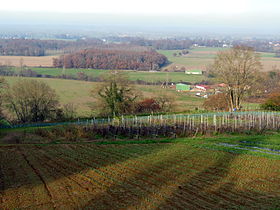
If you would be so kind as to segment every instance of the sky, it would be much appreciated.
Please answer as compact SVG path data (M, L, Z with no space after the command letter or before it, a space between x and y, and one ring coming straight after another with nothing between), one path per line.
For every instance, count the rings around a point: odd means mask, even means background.
M212 26L220 27L247 28L261 28L273 31L275 29L280 30L280 28L277 28L280 21L280 0L167 0L74 0L49 0L45 1L35 0L12 0L1 2L0 11L0 23L12 21L15 22L22 22L27 21L36 23L50 21L50 22L70 20L75 23L93 23L97 21L115 24L120 22L129 24L133 23L138 24L160 24L173 25L177 27L184 27L194 25L198 25L207 27Z
M32 11L36 11L72 13L112 13L119 14L117 13L126 14L152 14L156 15L160 14L171 15L179 15L190 14L197 15L201 14L226 15L232 15L248 13L253 14L263 14L263 12L272 13L276 13L280 8L280 1L276 0L167 0L93 0L50 0L46 1L32 0L15 0L11 1L5 1L1 2L0 10L5 11L24 11L28 12Z

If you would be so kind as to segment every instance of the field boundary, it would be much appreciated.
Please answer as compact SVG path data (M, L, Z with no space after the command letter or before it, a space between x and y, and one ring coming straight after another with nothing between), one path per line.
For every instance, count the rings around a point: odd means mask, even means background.
M161 115L138 116L130 117L125 117L123 116L119 118L104 118L98 119L94 118L85 120L81 120L68 122L40 123L23 124L9 125L4 125L0 126L0 129L15 128L23 128L40 127L44 127L64 125L90 125L107 124L111 123L118 124L125 124L127 123L138 124L139 122L151 124L155 121L171 120L175 123L193 119L194 120L201 120L201 123L205 123L204 120L211 118L214 124L219 124L214 121L217 121L217 117L222 117L224 122L227 117L233 117L235 121L243 116L249 117L247 120L256 120L256 116L259 116L261 118L265 118L267 125L270 121L274 124L276 123L274 117L280 117L280 112L269 112L247 111L245 112L223 112L213 113L191 114L183 114Z

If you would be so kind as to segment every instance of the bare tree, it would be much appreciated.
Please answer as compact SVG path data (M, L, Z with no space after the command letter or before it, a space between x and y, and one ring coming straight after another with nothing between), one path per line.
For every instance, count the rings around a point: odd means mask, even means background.
M226 51L219 52L215 60L213 67L212 72L216 77L218 81L226 84L226 92L228 100L229 100L230 110L234 110L235 109L240 110L242 100L245 94L252 86L257 78L258 73L262 67L260 62L260 58L258 54L251 48L244 46L237 46Z
M166 112L170 112L175 110L176 104L175 106L176 97L172 94L171 94L166 91L162 91L156 94L158 95L155 98L155 99L161 110L161 111Z
M57 109L59 105L58 98L54 90L45 83L40 81L34 80L20 80L11 87L7 88L4 95L5 97L5 101L8 107L16 116L18 121L23 123L30 122L38 122L48 120L54 118Z

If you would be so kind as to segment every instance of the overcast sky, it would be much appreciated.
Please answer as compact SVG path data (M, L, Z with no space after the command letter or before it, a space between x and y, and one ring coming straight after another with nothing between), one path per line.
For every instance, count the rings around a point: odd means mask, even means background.
M153 24L157 23L177 26L185 26L203 24L208 27L211 26L225 26L245 28L276 29L280 31L279 23L280 21L280 0L74 0L49 0L45 1L35 0L6 0L1 2L0 9L0 23L10 22L21 22L25 20L37 22L43 20L52 22L71 19L71 21L78 23L90 23L96 21L105 21L114 23L119 22L130 23L132 22L146 24L148 23ZM103 18L97 18L96 14Z
M80 13L106 13L151 14L200 14L231 15L248 13L252 14L275 13L280 10L280 4L279 0L77 0L50 0L46 1L34 0L6 0L1 2L0 10L5 11L40 11L63 12L69 13L73 12Z

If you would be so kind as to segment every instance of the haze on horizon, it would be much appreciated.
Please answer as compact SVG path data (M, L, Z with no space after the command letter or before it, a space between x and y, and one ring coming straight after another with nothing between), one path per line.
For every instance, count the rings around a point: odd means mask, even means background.
M93 24L122 25L138 27L143 26L151 27L156 26L180 28L205 29L206 31L212 29L219 29L219 30L255 32L280 33L280 29L278 25L280 18L280 14L278 11L280 8L280 2L276 0L234 0L229 1L221 0L175 0L171 1L149 0L136 1L130 0L105 0L101 1L81 0L77 1L57 0L50 0L45 2L34 0L15 0L13 1L5 1L1 3L0 14L0 24Z

